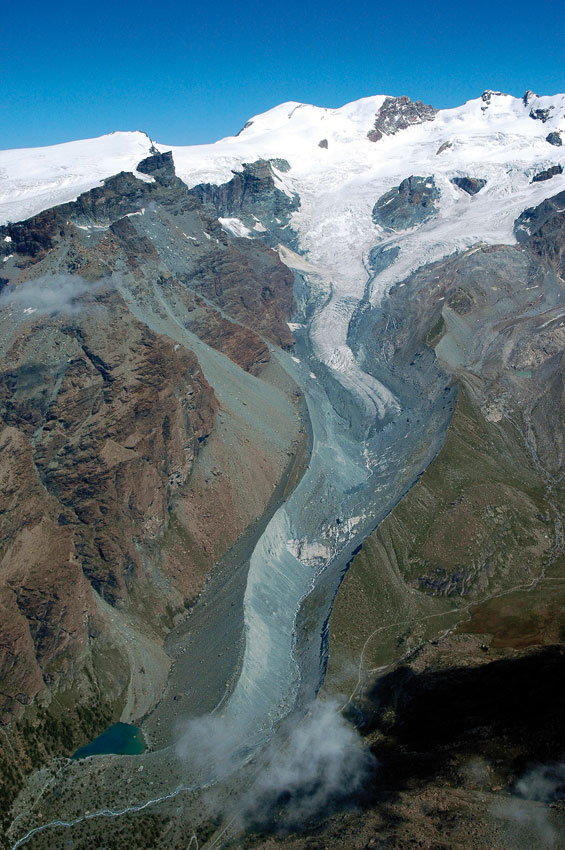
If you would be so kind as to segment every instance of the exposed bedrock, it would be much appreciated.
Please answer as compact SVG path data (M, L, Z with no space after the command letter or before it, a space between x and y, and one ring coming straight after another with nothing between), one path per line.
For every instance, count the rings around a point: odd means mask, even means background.
M561 192L543 202L536 207L526 209L517 219L514 226L514 232L519 243L527 243L531 251L535 256L548 263L560 278L565 274L565 217L563 213L565 202L565 192Z
M546 138L546 141L554 146L559 147L563 145L561 134L559 131L551 131Z
M485 186L487 181L485 179L466 176L461 177L455 177L451 179L451 182L470 195L475 195Z
M385 247L381 246L376 246L369 251L368 261L369 269L375 277L394 263L400 252L400 246Z
M413 102L406 96L386 97L382 105L376 115L374 125L367 135L370 141L375 142L379 141L383 136L394 135L398 132L412 125L427 122L434 120L438 110L420 101Z
M559 163L534 175L531 182L533 183L538 182L543 182L550 179L563 173L563 168Z
M551 118L554 107L550 106L551 107L545 108L531 109L528 116L534 120L539 120L543 123L545 123Z
M383 195L374 205L372 213L373 221L378 225L391 230L405 230L424 223L430 219L437 211L440 194L439 190L436 186L433 176L427 177L411 176L402 181L399 185Z
M290 165L284 160L259 160L253 163L244 163L242 172L236 172L230 182L220 185L202 184L191 190L201 201L205 209L212 215L223 218L237 217L246 226L253 236L274 247L280 242L296 249L296 236L290 227L290 216L301 205L298 196L290 197L278 189L280 178L277 173L287 171Z

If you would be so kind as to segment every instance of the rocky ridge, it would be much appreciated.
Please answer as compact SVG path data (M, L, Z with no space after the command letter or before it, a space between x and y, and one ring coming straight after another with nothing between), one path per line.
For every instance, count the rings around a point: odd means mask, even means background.
M163 639L197 598L212 564L262 511L287 463L299 425L292 403L273 381L269 345L289 346L293 339L287 324L293 310L293 275L266 243L232 236L175 175L171 155L156 153L138 164L139 177L122 172L72 202L0 229L0 250L4 258L0 307L5 330L0 351L1 490L0 642L1 720L13 741L2 761L7 782L13 769L11 752L19 752L19 764L30 766L28 728L37 730L40 754L76 747L114 717L138 718L153 706L164 685L170 660L162 649ZM175 311L185 335L182 345L143 318L143 309L159 317ZM231 397L238 380L259 381L268 366L261 405ZM213 350L215 388L206 377L200 362L213 356L189 346L191 338ZM44 723L57 730L61 704L68 706L68 734L48 738ZM268 208L278 191L269 175L255 193ZM233 419L234 403L246 424L223 425ZM272 404L279 411L276 430L268 422ZM241 468L238 477L225 475L230 462Z

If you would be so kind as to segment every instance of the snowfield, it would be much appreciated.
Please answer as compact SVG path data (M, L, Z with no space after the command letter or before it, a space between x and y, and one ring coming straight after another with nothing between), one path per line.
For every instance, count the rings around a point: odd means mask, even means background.
M51 207L74 200L82 193L100 185L103 180L122 171L135 172L136 165L150 153L151 141L144 132L117 132L97 138L72 142L46 147L0 151L0 224L23 220ZM147 175L136 174L140 179L148 180Z
M414 125L373 143L366 137L386 96L367 97L334 110L296 102L284 103L250 120L239 134L208 145L176 147L155 143L160 151L172 150L178 176L189 186L204 182L223 183L246 162L275 158L285 159L291 167L287 172L275 170L281 191L300 195L301 206L293 218L293 226L299 233L305 268L323 270L316 282L327 291L328 307L315 320L311 334L320 360L356 382L355 366L346 343L348 321L364 292L367 281L366 261L369 250L379 243L400 248L396 261L373 281L370 297L374 304L393 283L400 281L415 268L477 243L514 243L513 222L522 211L565 189L565 174L532 185L531 180L536 173L558 163L565 167L565 146L554 147L545 140L550 131L565 131L565 95L522 99L493 92L452 109L438 111L434 121ZM21 220L51 206L68 201L121 170L134 171L138 161L149 154L153 142L143 132L121 133L49 147L0 152L0 222ZM372 222L371 211L378 198L410 175L433 176L441 194L438 215L418 228L398 233L385 231ZM486 187L473 197L449 182L464 175L486 179ZM375 387L363 401L379 409L395 401ZM236 235L249 235L238 219L225 219L221 224ZM549 109L548 120L533 120L529 113ZM318 145L325 139L327 148Z

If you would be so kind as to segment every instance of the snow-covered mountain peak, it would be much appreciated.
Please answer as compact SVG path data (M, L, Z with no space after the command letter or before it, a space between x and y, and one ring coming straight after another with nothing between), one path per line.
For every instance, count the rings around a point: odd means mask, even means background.
M528 90L521 99L508 94L486 90L479 98L471 99L460 107L441 111L439 115L448 120L452 117L472 123L478 121L485 127L497 124L498 132L508 132L513 124L515 130L531 136L547 135L548 130L558 126L563 126L565 115L565 95L560 94L541 97Z
M386 98L383 94L355 100L338 108L327 108L294 101L285 102L263 113L252 117L244 126L239 136L245 133L247 139L271 132L289 132L293 134L305 134L323 129L321 122L330 119L336 125L349 126L350 130L366 134L376 114Z
M35 148L0 151L0 223L24 219L52 206L73 200L80 194L99 184L102 180L123 170L132 171L140 160L149 155L153 143L146 133L140 131L126 132L117 131L100 137Z
M439 111L407 98L378 95L355 100L338 108L326 108L290 100L250 119L237 136L227 137L213 144L173 148L176 170L189 185L202 181L219 182L230 178L232 169L257 158L287 158L292 168L292 183L302 175L325 182L339 176L378 172L384 177L408 177L416 163L429 174L448 166L457 169L495 159L506 164L522 161L527 174L537 164L559 158L561 150L546 143L547 135L565 130L565 95L541 97L530 91L521 98L489 90L459 107ZM151 152L152 142L144 132L115 132L101 137L40 148L0 151L0 221L23 219L55 204L66 202L121 170L134 170L137 163ZM441 158L435 156L440 146L445 145ZM159 150L168 150L171 146L159 145Z
M378 95L355 100L337 108L325 108L295 101L288 101L253 117L246 123L238 135L224 138L215 145L228 147L236 138L243 145L264 141L265 136L276 135L282 141L298 140L314 142L322 132L342 143L364 141L370 133L383 110L398 118L411 109L415 117L391 132L384 131L384 135L391 135L413 124L436 122L438 127L447 127L454 122L464 122L470 131L480 128L488 132L520 132L529 137L545 136L549 130L565 128L565 95L545 96L541 97L529 90L521 99L499 91L486 90L478 97L470 100L458 107L440 110L405 97Z

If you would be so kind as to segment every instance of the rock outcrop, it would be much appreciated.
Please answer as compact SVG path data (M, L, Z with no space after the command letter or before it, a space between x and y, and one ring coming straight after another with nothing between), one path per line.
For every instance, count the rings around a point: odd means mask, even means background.
M436 153L436 155L439 155L452 148L453 146L453 142L449 140L447 140L441 144Z
M565 275L565 217L563 210L565 203L565 192L562 192L543 202L536 207L526 209L517 219L514 226L514 231L518 242L531 245L531 250L542 259L550 263L557 275L561 276Z
M284 160L258 160L257 162L244 164L241 172L234 173L234 177L222 186L203 184L195 187L191 191L199 198L207 212L215 217L228 218L237 217L252 234L272 247L281 242L291 247L297 247L288 230L291 215L299 206L298 196L290 196L279 189L282 180L277 173L288 171L290 165Z
M487 181L482 178L464 176L462 177L455 177L451 179L452 183L470 195L475 195L485 186Z
M546 123L550 119L553 109L552 105L551 107L546 108L530 109L529 117L535 120L539 120L543 123Z
M563 168L561 164L557 164L534 175L532 179L531 183L542 182L550 179L553 177L563 173Z
M482 112L487 112L494 98L502 97L506 94L500 91L490 90L486 90L481 94L481 99L484 105L480 108ZM530 93L526 93L525 98L526 96Z
M368 132L367 137L371 142L377 142L385 136L393 135L413 125L435 120L438 110L420 101L413 102L406 96L399 97L386 97L384 101L376 115L373 128Z
M393 230L403 230L423 224L436 214L440 193L435 183L433 176L427 177L411 176L402 181L398 186L381 196L373 208L372 215L374 223Z

